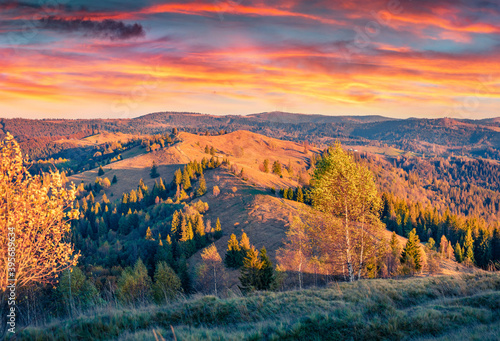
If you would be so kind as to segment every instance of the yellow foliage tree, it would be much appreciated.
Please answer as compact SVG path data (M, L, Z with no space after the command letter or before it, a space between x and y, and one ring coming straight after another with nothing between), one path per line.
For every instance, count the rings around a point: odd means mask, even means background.
M73 205L76 195L76 189L74 185L67 189L59 172L51 172L47 177L32 176L27 169L19 146L12 135L8 134L0 143L0 279L1 290L5 290L8 284L12 284L14 278L17 287L22 287L32 283L50 283L56 280L60 272L76 264L80 254L74 254L74 248L70 240L70 220L78 217L78 212Z

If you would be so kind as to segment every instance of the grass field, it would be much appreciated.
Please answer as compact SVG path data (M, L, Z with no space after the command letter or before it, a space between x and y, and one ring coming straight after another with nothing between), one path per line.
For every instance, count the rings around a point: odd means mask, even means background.
M246 297L234 296L221 299L212 296L196 297L165 306L150 306L137 309L104 308L71 320L55 321L50 325L25 329L17 335L19 340L104 340L112 339L129 340L172 340L174 331L177 340L431 340L498 340L500 336L500 275L483 273L472 275L414 278L403 280L365 280L354 283L332 283L331 288L284 292L265 292Z

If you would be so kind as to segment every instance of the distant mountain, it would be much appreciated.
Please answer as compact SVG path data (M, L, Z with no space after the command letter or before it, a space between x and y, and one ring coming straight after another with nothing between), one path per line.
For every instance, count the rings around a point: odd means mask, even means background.
M276 112L269 112L247 115L246 117L263 121L295 124L306 123L343 123L347 122L352 123L358 123L360 124L365 123L382 122L396 120L396 119L373 115L374 116L338 116L316 115L303 114L280 112L274 111Z
M175 127L183 131L198 134L202 133L217 134L222 131L229 132L245 130L271 137L298 142L306 141L320 145L331 144L335 139L351 145L386 145L405 150L420 153L435 153L445 156L451 153L467 155L474 157L480 156L500 160L500 118L477 120L462 120L449 118L431 119L393 119L381 116L337 116L311 115L281 112L267 112L248 115L228 115L222 116L185 112L158 112L131 119L99 120L48 120L0 119L0 135L8 131L18 138L25 151L34 157L41 156L48 153L33 152L32 146L36 145L36 149L40 150L52 141L76 137L88 136L100 131L138 135L165 133Z

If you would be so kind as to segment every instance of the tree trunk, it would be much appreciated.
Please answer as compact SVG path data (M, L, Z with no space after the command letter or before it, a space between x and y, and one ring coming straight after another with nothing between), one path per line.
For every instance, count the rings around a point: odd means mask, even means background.
M360 256L359 265L358 280L360 280L361 274L363 268L364 262L363 264L364 248L364 237L365 233L364 228L364 216L363 218L361 228L361 234L362 232L361 239L361 245ZM364 211L364 207L363 205L363 209Z
M214 280L215 292L215 296L217 296L217 284L216 271L216 267L214 264Z
M353 268L351 250L350 235L349 226L348 213L347 198L344 199L345 211L345 232L346 248L345 253L346 251L346 258L349 276L349 282L353 282L355 278L354 276L354 272Z

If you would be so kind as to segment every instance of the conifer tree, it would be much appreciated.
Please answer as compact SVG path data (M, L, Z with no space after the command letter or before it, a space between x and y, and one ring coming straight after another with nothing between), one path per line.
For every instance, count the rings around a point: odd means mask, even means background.
M159 175L157 167L155 162L153 160L153 164L151 168L150 175L151 178L155 178L159 177Z
M203 217L199 214L197 214L195 219L194 220L194 231L195 231L197 236L203 237L205 234L205 225L203 222Z
M479 231L479 235L474 244L474 252L475 260L477 265L485 270L492 257L491 248L490 238L487 231L481 230Z
M472 233L471 229L468 229L467 232L464 243L464 261L469 262L471 263L469 264L473 264L475 263L474 252L474 241L472 237Z
M101 176L105 174L104 170L101 165L100 167L99 165L98 176Z
M419 246L420 242L418 235L416 233L416 229L412 229L410 232L407 243L404 248L401 257L401 262L409 266L411 271L420 271L422 268L422 258L421 251Z
M182 175L182 185L184 190L187 190L192 187L191 186L190 175L187 169L184 169L184 171Z
M441 255L442 259L443 258L447 257L448 251L447 253L448 241L445 235L444 235L441 237L439 251Z
M180 169L177 169L174 174L174 182L176 185L180 185L182 182L183 177L182 172Z
M154 240L151 229L149 228L151 227L148 227L146 232L145 239L148 240Z
M301 187L299 187L297 188L296 201L302 203L304 202L304 195Z
M247 293L257 290L260 284L260 273L263 266L263 262L259 257L258 251L252 246L248 251L246 256L243 261L243 265L240 270L240 275L239 279L241 284L240 289L242 292Z
M222 237L222 230L220 221L219 216L216 221L216 224L214 236L215 239L220 239L218 238Z
M173 215L172 221L171 224L171 236L174 237L175 240L178 240L180 238L181 224L181 212L177 211L175 211Z
M117 183L117 179L116 175L114 175L112 180L112 184L113 184Z
M458 263L462 263L463 261L463 252L461 247L458 241L455 246L455 258Z
M246 233L244 232L243 231L240 241L240 245L239 243L241 250L248 251L251 247L251 245L248 237Z
M199 187L197 191L197 195L200 196L204 195L207 191L206 182L203 173L202 173L199 180Z
M262 264L261 268L258 274L258 279L257 290L267 290L271 289L274 285L275 281L275 274L273 266L267 254L267 251L264 246L259 253L259 259L261 260Z
M242 256L241 249L238 242L237 238L235 234L231 234L230 238L228 241L228 246L226 254L224 261L225 265L229 268L237 268L241 267L243 259L241 256Z

